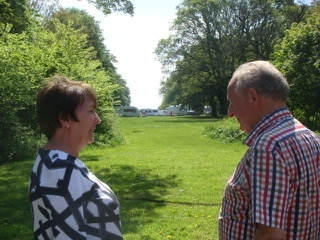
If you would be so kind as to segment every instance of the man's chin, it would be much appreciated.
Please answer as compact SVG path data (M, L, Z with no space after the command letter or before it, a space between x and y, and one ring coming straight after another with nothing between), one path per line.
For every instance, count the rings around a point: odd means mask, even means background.
M94 143L94 138L92 138L87 141L87 145L90 144Z
M240 130L244 132L249 133L249 132L245 127L240 124Z

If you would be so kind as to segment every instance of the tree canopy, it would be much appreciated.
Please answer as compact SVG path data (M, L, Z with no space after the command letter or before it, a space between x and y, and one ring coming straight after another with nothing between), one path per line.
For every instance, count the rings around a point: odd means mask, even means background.
M33 22L32 13L32 9L30 8L28 0L0 0L0 35L9 29L11 34L12 33L21 33L27 29Z
M102 11L106 15L111 13L112 12L123 12L132 15L134 14L134 7L132 3L128 0L87 0L88 2L92 4L98 9Z
M101 62L101 68L108 72L108 74L110 77L110 81L119 86L119 88L115 90L114 97L117 103L115 104L125 106L130 104L130 90L126 85L126 81L118 74L114 65L116 59L105 46L103 34L98 22L91 16L85 11L74 8L68 9L61 9L53 13L46 21L45 25L49 30L54 31L54 22L57 20L64 24L70 24L71 27L80 31L87 36L87 47L93 47L95 52L95 58Z
M126 14L133 15L134 13L134 7L130 0L78 0L81 1L86 1L94 6L106 15L110 14L113 12L122 12ZM60 8L59 3L61 1L65 1L63 0L30 0L30 5L36 15L39 15L45 18L49 17ZM3 1L5 0L0 0Z
M308 124L314 125L320 122L320 80L319 82L320 70L320 7L314 9L305 22L295 23L292 25L291 29L287 30L286 34L282 41L275 47L274 60L275 64L279 67L287 78L291 89L289 97L289 106L298 116Z
M304 4L299 5L289 0L285 1L231 0L184 0L178 7L177 16L171 27L171 35L166 39L160 40L155 51L162 65L165 78L161 84L161 92L163 96L163 106L172 104L176 105L180 104L187 105L201 113L204 106L212 106L212 116L225 115L227 110L226 99L226 92L227 84L233 72L241 63L259 59L270 60L274 45L282 39L286 29L290 28L292 23L302 21L308 6Z

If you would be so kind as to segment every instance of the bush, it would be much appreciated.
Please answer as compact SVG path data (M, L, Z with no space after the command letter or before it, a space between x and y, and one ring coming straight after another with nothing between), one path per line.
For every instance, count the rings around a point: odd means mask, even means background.
M209 138L220 140L218 141L229 142L227 143L238 141L243 142L244 138L246 137L246 133L240 130L238 125L233 119L229 118L226 118L222 121L224 122L222 125L220 120L220 124L209 126L205 128L205 133Z
M116 146L124 142L123 134L120 130L118 122L118 116L112 112L108 112L105 114L98 114L101 119L101 123L97 126L95 138L95 145L112 146Z

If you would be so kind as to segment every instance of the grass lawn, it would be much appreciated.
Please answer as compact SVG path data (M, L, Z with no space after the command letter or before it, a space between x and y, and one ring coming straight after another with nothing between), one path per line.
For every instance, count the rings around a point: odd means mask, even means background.
M113 189L119 198L121 206L121 216L125 240L189 239L206 240L218 239L218 232L217 219L224 186L246 149L242 143L227 143L209 138L206 134L205 127L215 125L222 128L232 125L237 127L237 123L232 120L190 117L169 117L120 118L120 126L126 142L120 146L112 148L93 147L89 146L81 152L81 158L89 168L93 172ZM34 159L21 162L4 164L0 166L0 239L32 239L31 218L27 195L28 191L28 178Z

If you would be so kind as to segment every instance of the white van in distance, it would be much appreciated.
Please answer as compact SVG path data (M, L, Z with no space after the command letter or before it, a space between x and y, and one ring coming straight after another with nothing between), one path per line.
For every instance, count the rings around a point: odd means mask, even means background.
M187 114L187 108L179 106L180 105L176 105L172 106L169 106L166 110L166 115L169 116L182 116Z
M157 109L145 108L147 109L140 109L140 111L142 114L142 116L159 116L159 113Z
M125 106L123 107L116 107L115 109L116 113L120 116L127 117L140 117L141 115L141 113L136 107L132 106Z

